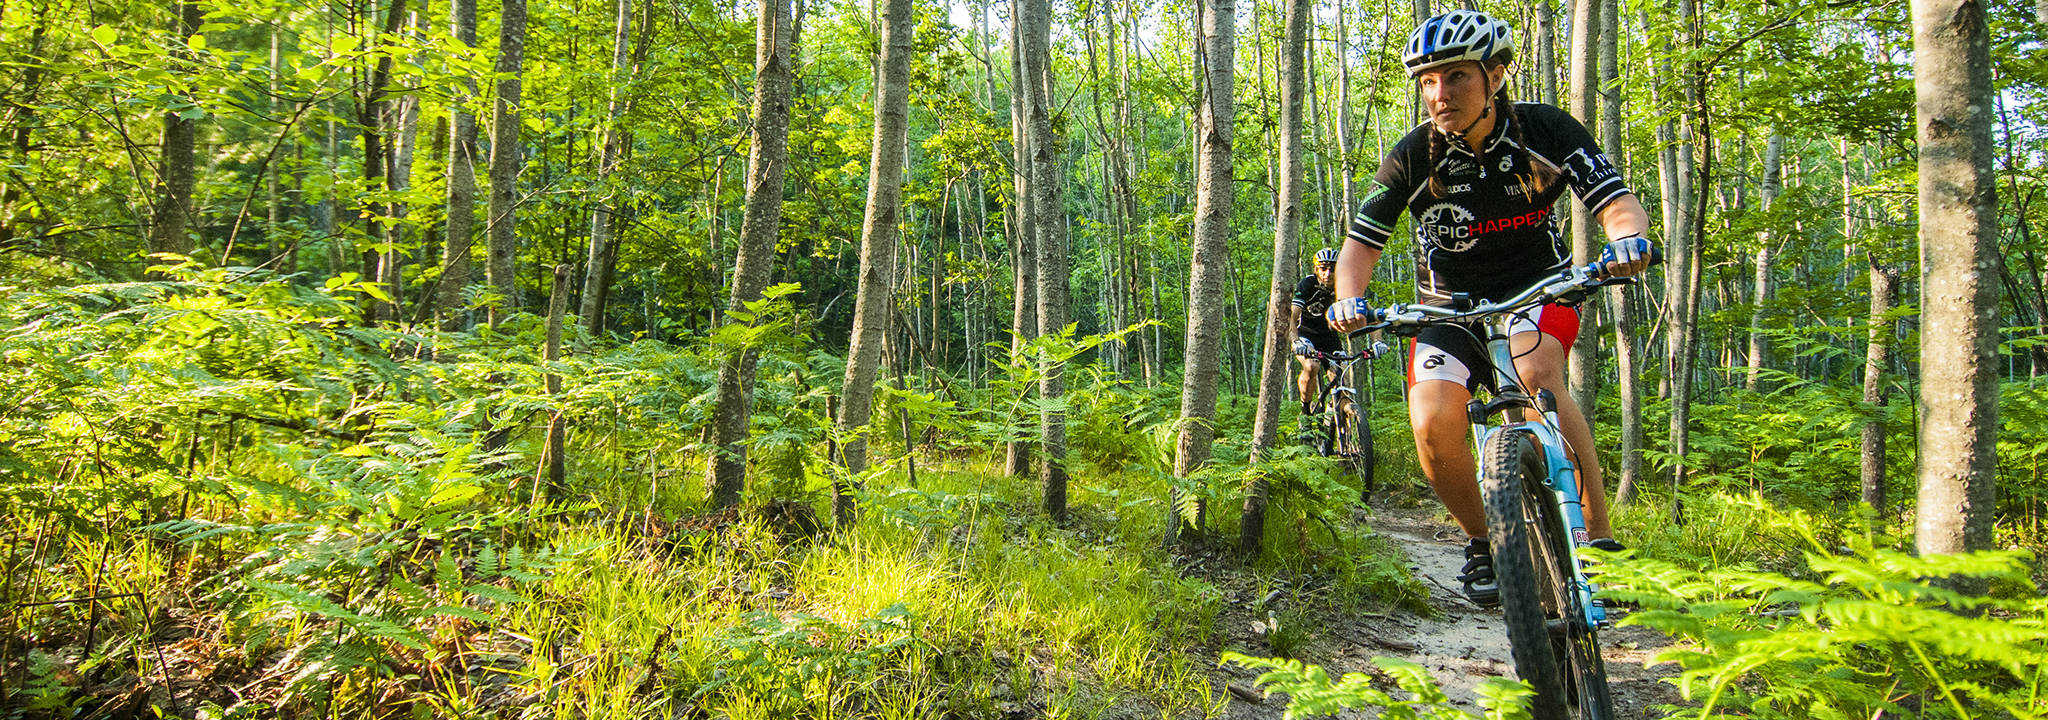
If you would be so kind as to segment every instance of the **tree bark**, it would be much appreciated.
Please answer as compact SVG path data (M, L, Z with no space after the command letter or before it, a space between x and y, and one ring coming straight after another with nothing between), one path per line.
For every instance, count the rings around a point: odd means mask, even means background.
M546 496L552 499L560 499L566 490L565 429L564 418L560 405L562 401L562 381L559 374L550 370L544 376L545 392L556 406L551 413L545 436L544 456L537 482L542 483ZM542 361L546 363L553 363L561 358L563 320L567 302L569 268L565 265L556 265L553 269Z
M610 90L605 124L602 129L594 181L600 189L592 217L578 317L587 333L595 337L604 330L604 312L609 296L617 253L615 234L617 197L605 185L632 142L631 133L622 126L622 118L630 110L633 100L627 93L640 67L639 57L629 56L629 34L633 16L630 0L615 0L615 21ZM637 39L635 56L643 56L653 23L650 2Z
M1755 256L1752 304L1745 385L1746 389L1756 391L1766 389L1762 379L1763 370L1770 365L1770 344L1761 327L1765 314L1762 308L1774 291L1772 281L1775 252L1776 234L1767 226L1759 235L1760 244ZM1760 192L1762 208L1766 214L1770 212L1782 188L1782 161L1785 139L1783 131L1774 129L1768 140L1763 160L1763 175Z
M1589 127L1596 127L1598 68L1597 41L1606 7L1616 0L1576 0L1573 5L1569 44L1568 111ZM1569 391L1589 422L1597 416L1598 323L1591 311L1598 305L1589 304L1568 357L1567 380ZM1581 265L1592 262L1598 257L1604 234L1597 229L1599 223L1582 203L1567 200L1571 207L1571 231L1574 262Z
M1919 166L1922 337L1940 340L1920 343L1920 410L1922 414L1916 548L1921 554L1949 554L1990 547L1996 465L1997 391L1995 373L1997 330L1994 320L1999 264L1996 193L1992 164L1990 65L1984 4L1968 0L1913 0L1914 66Z
M1301 205L1301 164L1303 75L1307 26L1312 7L1310 0L1291 0L1287 10L1281 81L1277 207L1258 400L1254 420L1254 460L1260 457L1277 443L1282 403L1291 386L1289 368L1292 306L1291 285L1295 278ZM1249 473L1240 524L1239 551L1252 556L1260 549L1269 487L1261 473Z
M1895 302L1899 277L1898 271L1881 266L1873 253L1869 269L1870 291L1868 342L1862 380L1862 401L1871 407L1872 416L1862 426L1860 439L1861 501L1881 517L1885 513L1888 493L1886 429L1890 387L1884 381L1885 370L1890 361L1890 348L1894 340L1893 323L1886 317Z
M1642 418L1642 392L1637 354L1637 317L1625 285L1607 291L1607 304L1614 323L1614 352L1617 370L1621 433L1619 480L1616 486L1616 505L1625 505L1632 501L1642 481L1643 449L1647 444ZM1618 150L1625 147L1621 124L1621 92L1614 82L1619 76L1619 38L1623 29L1619 2L1605 2L1603 6L1601 32L1598 45L1600 89L1599 140L1602 147Z
M165 112L156 200L152 210L146 250L151 253L168 253L188 255L196 248L188 229L192 212L192 197L195 181L196 118L185 117L186 112L198 113L196 107L170 107ZM176 3L177 31L171 46L171 54L177 64L190 63L189 42L198 33L202 13L196 0ZM179 104L191 103L191 99L184 98Z
M521 153L521 102L523 55L527 21L525 0L503 0L498 56L494 69L498 78L494 108L488 173L490 189L486 223L488 242L487 283L499 296L489 312L489 322L493 327L521 307L517 283L515 263L518 245L516 234L517 179L523 164Z
M1022 23L1013 21L1010 28L1011 70L1012 181L1013 191L1008 213L1011 218L1014 292L1013 297L1012 354L1022 353L1022 345L1037 335L1037 262L1036 221L1030 208L1031 158L1025 106L1026 84ZM1031 444L1024 442L1006 443L1005 475L1019 478L1030 471ZM1022 0L1012 0L1012 18L1022 17Z
M758 15L754 98L746 198L740 240L727 314L761 297L771 275L783 199L787 154L788 121L795 40L791 31L788 0L757 0ZM712 426L714 456L708 464L707 477L711 506L720 509L738 504L744 481L753 385L758 356L750 347L728 351L720 364Z
M849 529L856 518L852 477L867 469L865 429L869 426L879 361L889 322L896 258L896 246L900 241L901 191L907 132L907 94L915 21L912 0L887 0L881 22L880 73L872 132L869 183L863 226L858 287L842 392L842 403L837 425L845 439L840 458L850 478L846 483L834 482L834 518L840 529Z
M1533 66L1538 76L1538 87L1543 103L1556 105L1558 101L1554 46L1555 26L1554 3L1549 0L1532 0L1535 10L1534 46L1532 52Z
M1220 367L1219 346L1229 277L1227 247L1234 194L1232 183L1232 153L1235 108L1233 79L1236 19L1235 0L1210 0L1201 13L1204 38L1203 94L1199 117L1199 151L1187 315L1181 401L1181 426L1176 447L1175 476L1188 477L1208 462L1214 435L1213 424ZM1176 491L1168 506L1173 538L1191 525ZM1200 528L1200 502L1194 504L1192 527Z
M475 79L464 76L450 105L450 131L448 148L446 194L446 237L442 248L441 271L436 294L437 315L443 329L454 330L463 324L460 312L464 305L463 296L472 278L471 255L475 218L475 161L477 138L476 119L466 106L476 92ZM476 46L476 0L452 0L450 26L455 39L467 46Z
M1671 406L1668 441L1672 462L1670 480L1673 501L1670 516L1674 524L1683 518L1678 492L1686 475L1692 383L1700 270L1699 253L1693 241L1699 221L1696 216L1705 210L1695 189L1693 147L1703 140L1696 135L1676 145L1675 161L1668 188L1676 193L1667 206L1677 221L1667 220L1667 227L1675 229L1667 244L1672 261L1666 266L1667 348L1667 373ZM1679 0L1681 25L1687 36L1683 41L1695 47L1700 44L1696 0ZM1699 97L1697 84L1685 82L1683 94L1686 109L1680 114L1688 126L1698 126ZM1702 72L1695 64L1688 72Z
M1058 151L1063 141L1055 133L1052 117L1056 76L1050 60L1049 46L1052 15L1050 0L1024 0L1024 25L1026 100L1031 161L1030 204L1037 227L1035 232L1037 269L1036 308L1038 336L1060 333L1067 323L1068 261ZM1042 453L1040 468L1044 510L1055 520L1067 517L1066 424L1064 413L1055 409L1064 392L1062 368L1059 363L1050 363L1042 369L1039 391L1048 406L1040 418Z

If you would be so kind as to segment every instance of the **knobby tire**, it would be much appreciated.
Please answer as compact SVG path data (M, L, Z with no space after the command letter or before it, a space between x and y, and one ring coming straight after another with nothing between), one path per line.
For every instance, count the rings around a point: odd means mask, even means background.
M1481 478L1494 570L1517 674L1536 691L1531 710L1536 720L1609 720L1615 716L1595 629L1584 625L1577 595L1572 591L1568 540L1545 482L1545 460L1531 433L1523 430L1504 430L1488 438L1481 454Z

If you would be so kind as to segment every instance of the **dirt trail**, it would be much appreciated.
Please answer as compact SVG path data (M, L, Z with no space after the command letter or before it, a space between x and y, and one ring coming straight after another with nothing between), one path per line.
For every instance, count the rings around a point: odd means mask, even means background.
M1477 712L1475 685L1488 676L1514 676L1513 664L1503 624L1497 611L1482 609L1463 598L1454 579L1463 564L1464 535L1456 527L1419 511L1380 511L1363 518L1381 534L1395 541L1408 555L1410 568L1430 591L1430 604L1441 612L1434 619L1398 609L1382 615L1331 618L1317 641L1303 651L1303 660L1321 665L1333 675L1371 669L1371 656L1399 657L1424 666L1438 679L1447 694L1458 706ZM1661 717L1654 707L1678 701L1676 689L1658 680L1674 673L1670 664L1645 670L1643 663L1670 643L1664 635L1640 627L1604 629L1600 637L1620 719L1631 720ZM1280 696L1253 703L1238 695L1225 717L1262 720L1281 717L1286 702ZM1230 684L1249 689L1250 679L1239 677ZM1368 713L1354 712L1339 717L1370 717Z

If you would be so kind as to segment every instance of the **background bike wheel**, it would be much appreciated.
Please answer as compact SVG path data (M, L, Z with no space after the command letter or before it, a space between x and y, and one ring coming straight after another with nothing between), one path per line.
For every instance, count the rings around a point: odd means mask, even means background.
M1607 720L1613 717L1612 703L1594 629L1572 619L1581 615L1565 563L1569 562L1555 504L1546 496L1544 460L1530 432L1509 430L1491 436L1482 449L1481 486L1485 501L1494 568L1517 674L1536 690L1532 714L1540 720L1562 719Z
M1360 482L1360 502L1365 503L1376 489L1375 465L1376 459L1371 425L1363 412L1359 410L1358 404L1354 402L1351 417L1351 426L1352 451L1346 458L1352 472Z

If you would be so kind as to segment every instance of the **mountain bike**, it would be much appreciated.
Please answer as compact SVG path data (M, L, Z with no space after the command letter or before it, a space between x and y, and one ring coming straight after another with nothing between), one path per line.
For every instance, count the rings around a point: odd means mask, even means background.
M1387 351L1386 343L1374 340L1365 352L1355 353L1340 350L1331 352L1311 351L1302 355L1330 364L1319 376L1319 392L1311 406L1319 410L1303 418L1305 430L1301 440L1323 456L1337 458L1360 483L1360 501L1365 501L1375 488L1374 468L1375 456L1371 427L1358 405L1352 370L1355 362L1379 357Z
M1535 689L1534 716L1544 720L1569 717L1584 720L1606 720L1615 716L1596 631L1612 624L1577 552L1590 544L1581 505L1576 469L1558 426L1555 397L1547 390L1528 391L1515 370L1509 342L1510 327L1517 314L1548 303L1578 304L1600 286L1635 283L1636 279L1606 276L1603 261L1561 271L1504 301L1473 304L1469 298L1455 297L1451 307L1399 304L1375 309L1355 300L1368 324L1351 336L1382 330L1409 337L1430 324L1477 324L1497 390L1489 400L1473 399L1466 409L1479 450L1479 475L1495 572L1517 674Z

